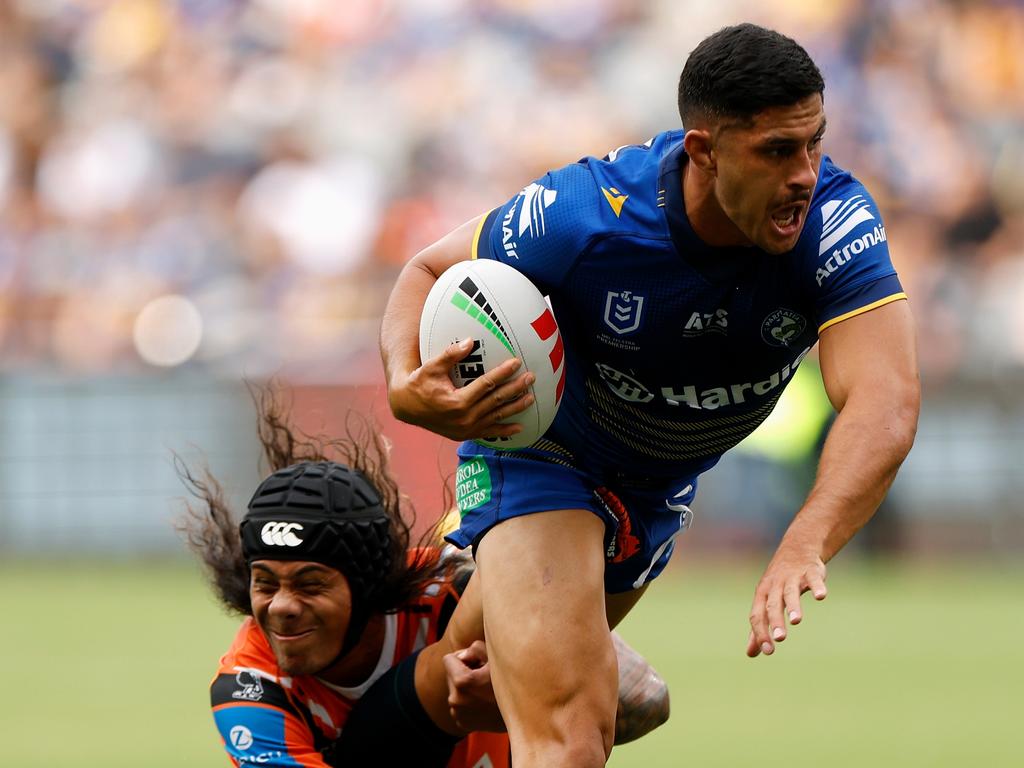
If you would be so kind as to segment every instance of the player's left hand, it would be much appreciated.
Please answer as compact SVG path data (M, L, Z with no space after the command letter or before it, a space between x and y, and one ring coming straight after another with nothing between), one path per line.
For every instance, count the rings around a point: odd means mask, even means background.
M803 617L800 600L802 594L810 590L816 600L824 600L827 595L825 564L816 552L809 552L787 546L784 542L777 550L757 586L750 614L751 629L746 651L747 655L752 658L761 654L770 655L774 652L776 643L784 641L787 637L786 618L791 626L799 624Z
M445 655L443 659L448 679L449 696L448 701L451 715L456 724L466 732L479 731L504 732L506 727L495 699L490 674L485 643L478 640L467 648Z

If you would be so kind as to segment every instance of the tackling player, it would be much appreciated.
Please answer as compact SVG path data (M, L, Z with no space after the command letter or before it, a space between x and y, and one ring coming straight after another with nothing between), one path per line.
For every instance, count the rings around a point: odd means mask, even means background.
M486 650L481 642L456 657L455 648L439 640L474 569L470 559L431 546L409 549L410 530L399 511L399 491L386 472L380 439L371 433L367 440L301 441L289 429L272 397L265 393L260 404L259 436L273 473L260 484L239 527L234 520L213 477L197 477L179 464L181 476L204 505L186 520L189 541L208 569L218 596L229 609L247 615L210 688L214 718L230 758L238 765L323 767L374 763L440 766L508 765L508 739L503 733L465 733L474 728L503 728L491 694L486 664ZM667 688L641 657L617 639L625 671L620 741L635 738L666 720L668 712ZM381 689L398 693L396 706L388 699L380 710ZM346 464L326 460L327 447L343 455Z
M520 427L500 423L529 405L532 374L515 377L518 361L509 361L460 391L453 388L447 371L471 349L468 340L432 360L420 361L416 340L420 309L436 277L458 260L494 258L518 268L549 296L565 343L567 384L558 415L546 436L528 449L505 454L466 441L458 453L491 490L462 501L462 525L448 540L474 549L495 694L509 729L516 768L603 765L611 748L617 677L609 632L666 565L679 534L690 524L698 477L765 419L804 356L818 342L824 385L838 414L823 450L817 478L757 585L750 614L747 655L770 654L802 618L801 593L824 599L826 564L873 514L914 441L920 397L911 315L889 255L885 230L876 204L860 182L822 153L826 125L821 74L801 45L775 32L746 23L721 30L702 41L688 58L679 81L678 102L684 128L549 172L503 205L459 228L412 259L398 276L380 332L391 407L397 417L455 439L514 434Z

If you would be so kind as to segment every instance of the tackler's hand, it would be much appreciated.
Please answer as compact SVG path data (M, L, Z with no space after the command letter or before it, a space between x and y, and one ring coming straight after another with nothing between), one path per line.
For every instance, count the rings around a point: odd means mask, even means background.
M456 388L449 375L452 368L472 353L474 340L467 338L446 348L442 353L391 384L389 397L392 410L400 420L420 426L453 440L512 436L523 429L519 424L501 424L503 420L526 410L534 401L529 389L536 379L532 372L514 376L521 367L519 358L510 359L461 388Z
M467 732L478 731L504 732L506 728L494 696L487 659L486 644L476 640L470 647L443 656L447 675L449 692L448 700L451 716L458 726Z
M792 625L797 625L802 621L801 594L810 591L816 600L824 600L827 595L825 564L817 553L801 551L784 543L776 552L756 588L750 615L751 630L746 651L747 655L752 658L761 654L772 655L777 644L787 638L786 619Z

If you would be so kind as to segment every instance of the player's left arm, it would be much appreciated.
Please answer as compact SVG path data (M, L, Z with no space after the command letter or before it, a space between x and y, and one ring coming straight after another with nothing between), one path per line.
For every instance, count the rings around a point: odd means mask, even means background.
M621 745L635 740L645 735L667 721L670 713L669 694L668 687L664 680L647 660L617 633L613 631L612 636L618 663L619 686L614 745Z
M907 300L896 300L824 328L820 337L820 361L825 388L839 414L826 440L812 490L783 537L755 591L750 617L751 631L747 649L748 656L773 653L776 643L786 638L786 619L796 625L803 617L799 596L810 590L817 601L826 598L826 564L873 515L890 486L915 437L920 406L920 389L913 323Z

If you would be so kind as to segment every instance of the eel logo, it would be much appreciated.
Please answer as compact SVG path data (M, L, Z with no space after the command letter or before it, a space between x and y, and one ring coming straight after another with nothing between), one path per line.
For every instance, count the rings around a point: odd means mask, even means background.
M789 309L779 308L767 316L762 324L761 333L763 340L768 344L774 346L788 347L792 341L800 337L807 325L806 319L799 314Z

